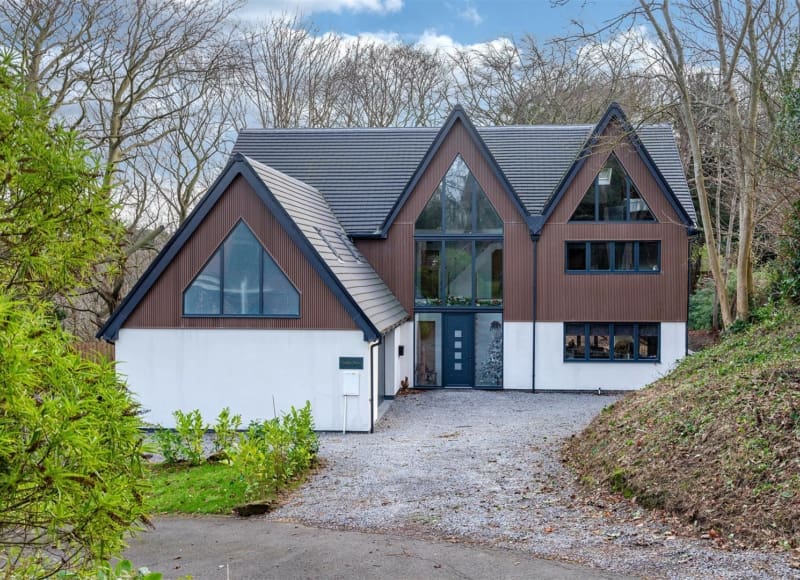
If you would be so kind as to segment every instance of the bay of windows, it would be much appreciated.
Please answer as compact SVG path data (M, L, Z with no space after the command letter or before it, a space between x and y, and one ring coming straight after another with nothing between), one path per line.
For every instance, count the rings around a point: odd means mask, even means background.
M564 360L568 362L595 362L606 361L629 362L655 362L659 361L660 324L656 323L565 323L564 342Z
M568 273L586 272L657 273L661 271L660 241L584 241L574 242L565 242L565 268Z

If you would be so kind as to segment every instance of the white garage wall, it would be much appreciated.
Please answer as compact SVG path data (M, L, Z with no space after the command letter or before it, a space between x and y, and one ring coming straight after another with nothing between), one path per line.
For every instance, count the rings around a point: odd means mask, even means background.
M503 328L504 335L503 340L503 385L504 389L523 389L530 390L532 386L532 358L533 322L505 322Z
M347 400L347 431L370 431L370 368L369 347L360 331L325 331L226 329L121 329L116 345L116 356L119 370L147 413L143 420L170 427L174 426L172 411L199 409L207 422L212 423L223 406L242 415L244 427L250 420L273 418L273 401L279 415L293 406L300 407L310 400L316 429L340 431L343 425L342 371L338 369L340 356L364 357L364 370L359 371L360 394Z
M661 363L635 362L604 363L596 362L563 362L564 324L559 323L536 323L536 390L595 390L599 388L610 390L632 390L640 388L666 374L686 353L686 327L684 323L661 323Z

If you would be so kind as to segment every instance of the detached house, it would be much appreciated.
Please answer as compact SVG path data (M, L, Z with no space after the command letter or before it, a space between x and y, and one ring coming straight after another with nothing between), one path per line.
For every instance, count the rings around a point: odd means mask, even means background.
M659 124L632 128L618 105L612 105L597 125L475 127L458 106L441 128L246 130L240 134L228 166L97 335L115 343L119 368L155 423L170 424L172 410L198 408L209 417L227 405L248 419L269 417L310 400L318 429L371 431L384 401L393 397L406 377L410 386L572 391L637 389L659 377L686 353L689 251L695 213L671 127Z

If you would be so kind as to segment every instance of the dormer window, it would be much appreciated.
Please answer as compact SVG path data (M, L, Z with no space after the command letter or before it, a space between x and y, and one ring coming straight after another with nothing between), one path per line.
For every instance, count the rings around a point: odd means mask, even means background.
M656 221L647 203L641 196L630 178L615 155L612 154L590 187L572 216L571 221Z

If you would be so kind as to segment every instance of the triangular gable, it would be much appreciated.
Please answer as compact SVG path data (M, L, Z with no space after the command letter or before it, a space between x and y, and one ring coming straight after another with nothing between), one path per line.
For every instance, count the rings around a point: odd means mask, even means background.
M468 117L465 111L460 105L456 105L429 148L381 227L378 237L385 238L390 227L412 193L457 122L461 122L470 137L521 216L527 219L529 215L518 196L492 154Z
M117 339L120 329L162 274L177 255L235 179L241 175L270 212L274 216L314 269L364 334L365 341L378 340L380 334L355 301L346 290L285 210L242 155L235 154L215 182L182 225L178 229L97 334L96 337L112 342Z
M637 135L622 109L618 103L612 103L594 129L580 153L543 209L541 216L534 216L529 222L532 234L538 235L580 171L588 158L594 151L611 123L615 121L619 123L626 137L655 181L659 189L668 201L675 212L687 227L692 228L694 224L692 219L671 188Z

